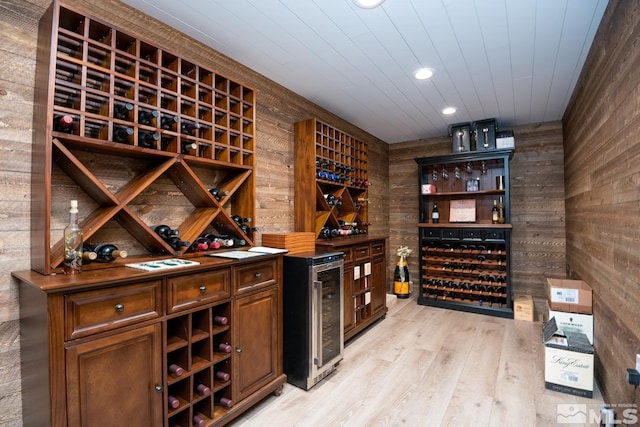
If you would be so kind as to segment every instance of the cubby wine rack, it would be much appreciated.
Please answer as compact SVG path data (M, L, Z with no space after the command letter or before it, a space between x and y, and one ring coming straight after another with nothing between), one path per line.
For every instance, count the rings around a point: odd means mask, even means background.
M56 1L52 5L51 19L42 24L51 37L41 37L37 71L34 152L33 242L32 268L44 274L55 273L63 259L62 229L67 220L68 199L79 199L81 224L85 240L117 242L132 255L182 255L190 249L175 250L152 231L152 226L163 222L179 230L182 240L192 241L203 233L231 235L252 245L254 231L244 232L231 218L232 213L255 220L255 91L194 62ZM217 188L223 196L216 198L208 190Z
M296 231L313 231L317 238L337 237L354 234L366 234L368 230L367 214L368 208L368 182L367 144L346 133L316 119L309 119L295 124L295 153L296 161L295 176L296 210L295 215Z
M196 415L207 423L220 419L228 412L229 407L218 404L221 398L232 399L232 381L218 378L218 373L231 375L231 353L218 351L216 345L220 343L231 343L230 303L224 303L209 308L171 318L166 321L166 342L167 392L165 402L166 425L193 425L193 420ZM178 366L184 370L178 375L168 370L171 365ZM218 316L228 320L227 324L219 325L213 320ZM200 384L205 391L197 390ZM177 399L177 403L172 405L173 399Z

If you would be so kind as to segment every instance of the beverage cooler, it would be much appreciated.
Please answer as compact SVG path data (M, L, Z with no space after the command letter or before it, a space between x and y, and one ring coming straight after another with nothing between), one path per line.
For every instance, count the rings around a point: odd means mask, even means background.
M344 323L343 260L344 254L340 252L310 252L284 256L283 319L284 324L283 361L284 369L288 382L303 389L308 390L336 369L343 357L344 345Z

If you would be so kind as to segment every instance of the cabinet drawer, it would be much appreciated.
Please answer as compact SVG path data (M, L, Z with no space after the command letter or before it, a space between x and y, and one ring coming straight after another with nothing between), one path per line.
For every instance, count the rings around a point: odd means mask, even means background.
M423 228L421 231L421 236L423 239L438 240L441 238L441 229Z
M482 230L470 229L468 230L463 230L462 233L462 239L464 240L481 241L483 233Z
M384 255L385 251L385 247L384 242L375 242L371 244L371 256L380 256Z
M167 293L167 306L169 312L174 312L195 306L209 303L226 298L230 297L230 269L222 269L220 270L210 271L201 273L182 276L168 279Z
M275 284L278 277L277 270L277 260L271 260L252 264L235 268L234 285L234 289L236 293L247 292L254 289Z
M370 258L370 247L367 243L367 245L355 246L353 248L353 257L355 262L363 260L366 260Z
M353 259L352 248L350 247L346 247L342 248L339 248L336 250L344 253L344 263L348 263L352 261Z
M143 283L69 294L65 295L65 338L69 340L116 328L134 323L159 317L161 312L161 281L153 281Z
M487 230L485 233L485 240L488 241L505 241L505 230Z
M442 239L445 240L459 240L460 238L461 232L460 234L460 229L443 229L442 232Z

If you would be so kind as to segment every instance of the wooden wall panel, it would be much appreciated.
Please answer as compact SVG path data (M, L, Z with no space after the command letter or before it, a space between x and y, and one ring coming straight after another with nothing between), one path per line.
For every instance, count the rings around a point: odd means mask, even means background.
M631 403L632 387L626 381L626 368L635 366L635 356L640 350L640 317L637 310L640 305L640 149L640 75L637 71L640 64L640 13L638 2L610 2L563 120L565 155L566 201L567 265L572 277L585 280L594 290L594 333L596 356L596 376L600 382L605 400L611 403Z
M516 148L511 164L511 216L513 225L512 240L512 270L514 294L529 294L535 298L539 309L544 305L546 277L565 277L564 187L562 129L560 121L522 126L514 128ZM418 190L417 165L413 159L419 157L451 153L451 145L448 136L423 140L404 142L390 145L389 156L390 168L390 234L389 245L394 255L397 248L402 245L407 245L414 251L408 261L414 288L411 296L417 299L418 275L418 240L417 236L418 210Z

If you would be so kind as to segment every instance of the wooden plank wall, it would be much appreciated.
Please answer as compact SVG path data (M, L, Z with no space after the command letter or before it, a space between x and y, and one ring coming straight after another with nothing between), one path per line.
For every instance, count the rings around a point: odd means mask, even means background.
M565 155L567 244L567 264L572 277L582 279L592 286L594 294L594 334L596 357L596 372L606 401L612 403L631 403L634 388L626 382L626 368L635 367L635 355L640 352L640 210L640 97L640 49L638 45L640 34L640 13L638 2L622 1L609 3L572 98L563 118Z
M516 150L510 164L511 180L511 216L513 225L512 240L512 270L514 295L527 294L535 298L538 312L544 308L546 277L565 277L564 188L562 130L560 121L515 127ZM413 158L451 153L451 143L448 137L435 138L391 144L389 152L390 172L390 231L389 246L393 255L399 246L409 246L414 252L409 258L410 277L413 284L412 297L417 298L419 285L417 224L418 220L418 188L417 165Z
M257 93L257 109L256 224L263 233L294 232L293 139L294 122L313 117L317 117L369 144L370 181L374 184L370 189L370 203L369 214L373 233L388 235L388 145L346 121L245 67L116 0L67 0L65 4L86 11L129 32L138 34L161 47L170 50L256 89ZM37 24L51 0L7 0L0 5L0 199L2 206L0 213L0 425L19 426L21 417L18 319L19 315L18 289L9 272L29 268L30 212L31 130L32 126ZM58 202L66 205L69 201Z

